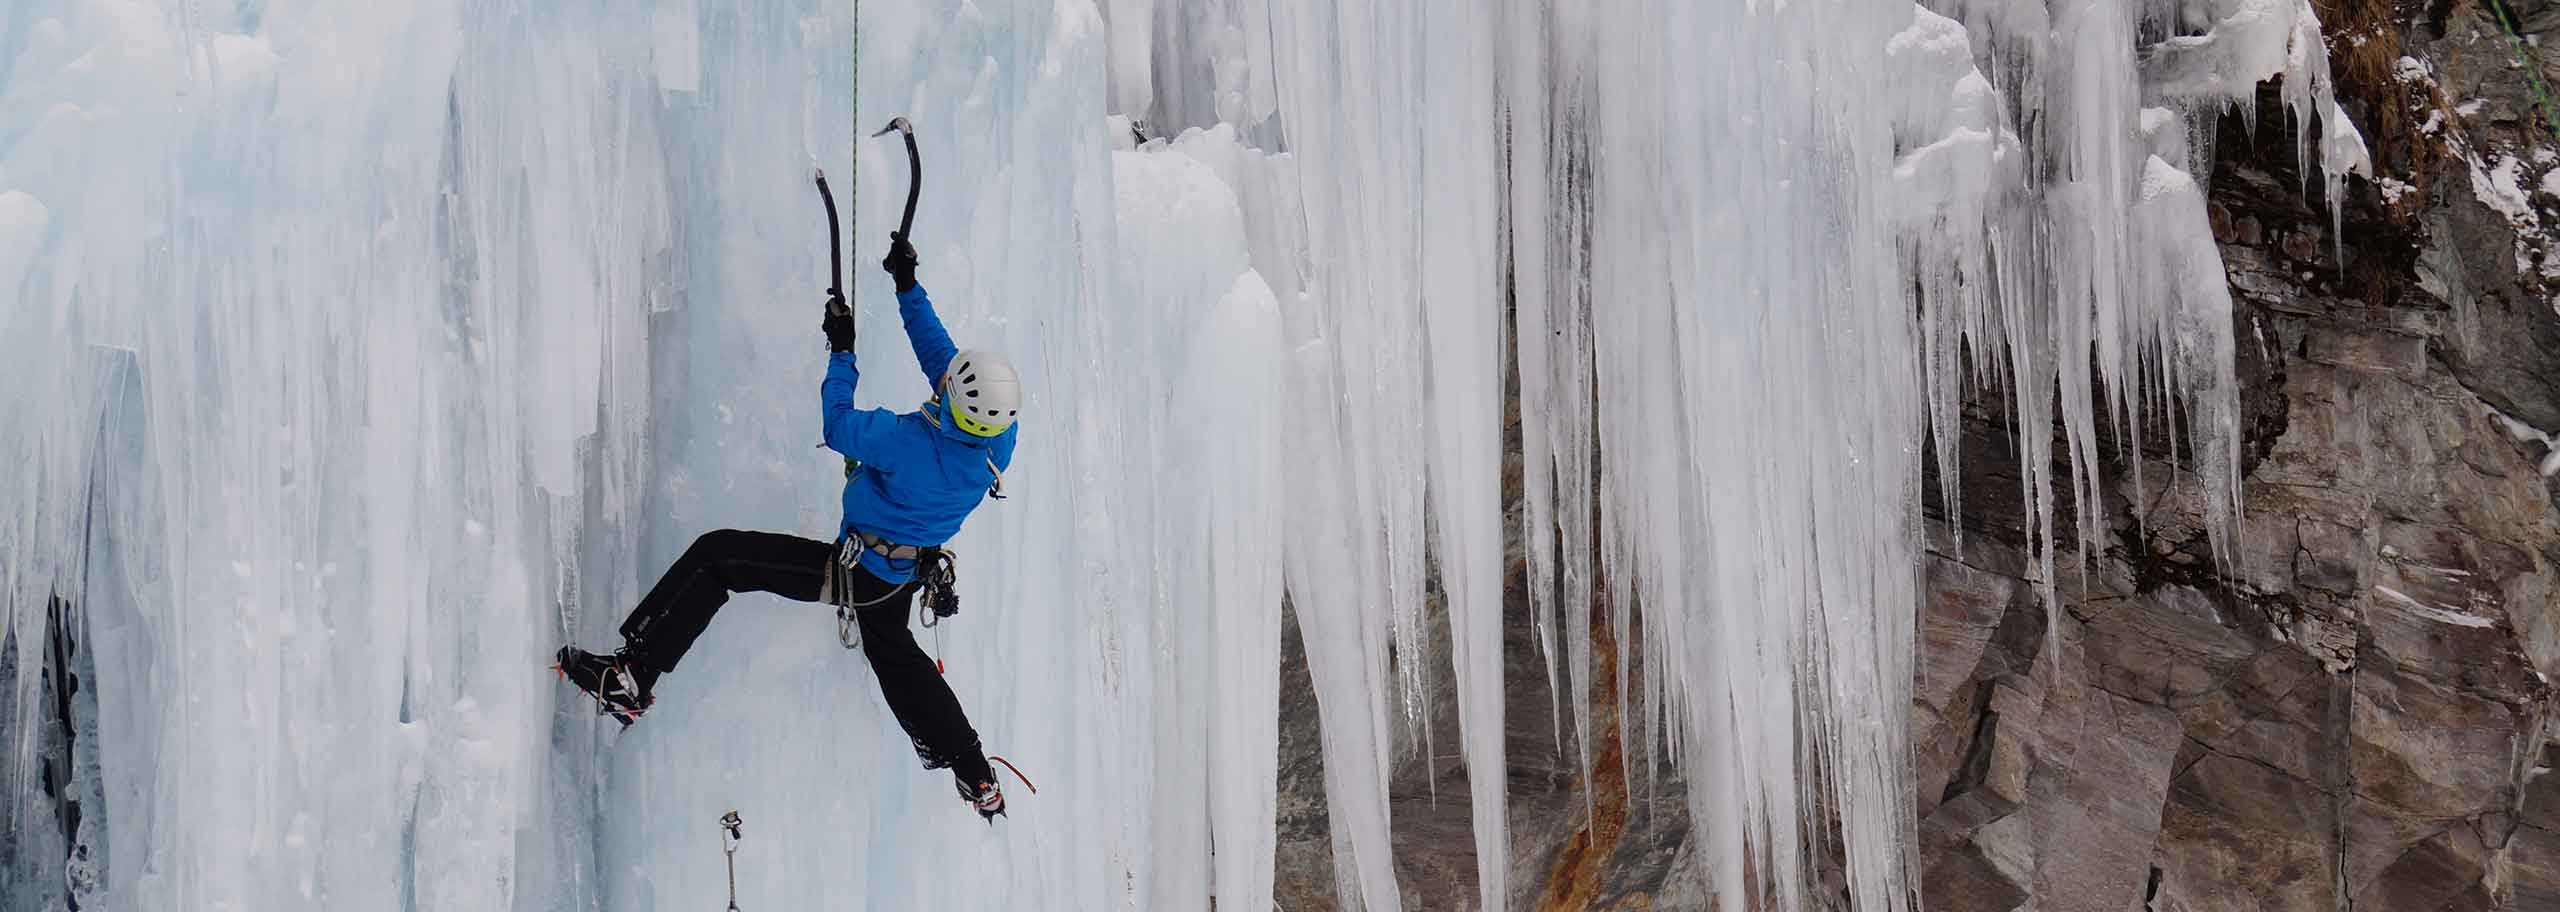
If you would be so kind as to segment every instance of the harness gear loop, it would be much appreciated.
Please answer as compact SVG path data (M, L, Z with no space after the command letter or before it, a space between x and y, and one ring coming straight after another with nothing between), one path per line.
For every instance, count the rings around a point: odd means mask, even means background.
M740 912L736 900L734 857L742 836L742 818L735 809L727 811L721 818L719 822L724 831L723 840L723 851L727 863L729 896L726 912Z
M856 531L839 539L836 553L822 582L820 601L836 606L839 640L847 650L860 649L861 641L857 609L883 603L905 590L905 584L895 586L880 596L861 602L853 602L853 574L858 571L860 556L866 551L879 554L886 559L914 561L924 552L933 550L889 543L875 535Z

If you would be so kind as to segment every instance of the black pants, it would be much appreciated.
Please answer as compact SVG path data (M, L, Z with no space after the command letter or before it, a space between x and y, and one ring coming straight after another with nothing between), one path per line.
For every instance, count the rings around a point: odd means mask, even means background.
M720 529L700 536L668 570L620 627L632 655L662 672L671 672L733 592L763 591L806 602L816 602L836 548L830 543L783 534ZM856 570L850 602L864 607L856 608L865 653L888 705L930 769L948 766L972 784L993 778L979 741L952 690L910 632L907 620L915 588L912 584L891 584Z

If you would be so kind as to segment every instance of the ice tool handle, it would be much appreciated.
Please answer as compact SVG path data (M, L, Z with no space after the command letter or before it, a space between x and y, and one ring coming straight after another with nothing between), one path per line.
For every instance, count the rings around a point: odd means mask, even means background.
M843 292L841 257L842 246L837 209L822 168L815 171L815 183L825 208L830 232L830 281L826 306L830 313L845 313L850 311Z
M884 136L893 131L901 133L910 166L911 180L903 211L898 234L912 242L912 226L920 194L921 176L920 155L911 122L905 116L897 116L872 136Z

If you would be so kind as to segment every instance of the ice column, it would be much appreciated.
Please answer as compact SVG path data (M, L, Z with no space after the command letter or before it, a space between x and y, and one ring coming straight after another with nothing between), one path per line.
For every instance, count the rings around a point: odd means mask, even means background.
M2200 132L2272 77L2332 190L2362 151L2329 95L2325 49L2309 3L2253 0L2198 4L2065 2L1496 4L1472 9L1338 2L1156 12L1154 111L1215 115L1291 162L1304 261L1255 252L1267 274L1303 263L1301 388L1363 408L1414 401L1403 353L1418 323L1429 392L1423 425L1299 404L1291 437L1309 448L1290 487L1322 508L1295 521L1378 540L1383 561L1291 536L1291 581L1324 711L1329 794L1365 809L1376 757L1378 720L1336 696L1346 691L1426 717L1415 697L1411 596L1409 466L1373 441L1420 434L1434 455L1421 467L1450 615L1462 720L1499 694L1468 683L1473 612L1465 492L1484 490L1459 455L1487 443L1462 416L1467 393L1500 383L1503 366L1452 360L1458 295L1513 306L1523 432L1529 596L1589 771L1594 629L1613 632L1619 678L1628 774L1660 739L1685 775L1723 902L1795 908L1811 901L1801 858L1840 868L1859 908L1898 908L1908 902L1904 724L1920 551L1917 492L1925 439L1953 496L1957 410L1968 387L2004 391L2022 428L2059 426L2069 470L2051 478L2053 436L2020 433L2021 488L2048 585L2097 528L2055 529L2063 495L2089 518L2101 498L2097 447L2172 437L2191 453L2216 547L2227 551L2239 504L2229 297L2203 223ZM1343 894L1379 905L1380 820L1366 811L1334 815ZM1375 674L1381 631L1395 643L1394 681ZM1461 732L1472 769L1499 752ZM1478 815L1480 858L1502 843ZM1318 640L1359 667L1329 670ZM1468 232L1490 206L1496 237ZM1842 855L1799 852L1837 838ZM1267 204L1244 193L1249 224Z
M548 763L554 693L541 665L562 628L583 516L599 538L627 508L647 409L645 321L671 226L640 31L566 9L479 21L438 2L318 10L39 3L14 12L0 190L33 196L47 218L12 241L0 319L12 344L0 406L0 449L29 463L0 504L9 627L23 659L47 639L54 596L94 657L95 740L104 804L89 806L95 901L112 908L302 908L574 904L586 893L563 851L586 824L552 813L562 793ZM21 696L40 663L19 662Z

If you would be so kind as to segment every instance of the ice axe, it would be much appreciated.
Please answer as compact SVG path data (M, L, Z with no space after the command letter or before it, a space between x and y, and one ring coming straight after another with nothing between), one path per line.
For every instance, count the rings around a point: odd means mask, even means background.
M816 170L815 182L826 211L830 233L830 251L831 279L826 307L830 313L848 313L849 309L842 291L841 244L837 210L822 168Z
M910 167L911 179L898 232L899 236L912 241L912 225L920 193L921 175L920 156L912 125L903 115L894 118L880 130L871 135L875 138L896 131L902 135Z
M822 168L816 170L815 182L826 210L830 229L830 249L831 281L827 306L831 312L849 312L843 292L841 257L842 244L837 210ZM903 116L898 116L871 136L878 137L896 131L902 135L910 166L911 180L897 236L911 238L912 225L920 195L921 171L920 157L911 122Z

